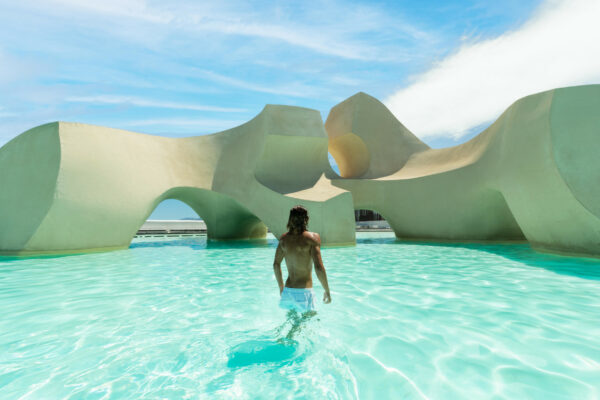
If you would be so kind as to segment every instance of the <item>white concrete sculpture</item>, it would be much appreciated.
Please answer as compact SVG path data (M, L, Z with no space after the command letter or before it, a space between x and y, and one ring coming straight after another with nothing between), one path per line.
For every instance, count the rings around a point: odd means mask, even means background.
M371 209L384 215L399 239L472 241L505 240L527 240L537 249L599 256L600 248L600 84L552 90L522 98L507 109L494 124L466 144L444 149L431 149L411 133L379 101L361 92L333 108L324 126L317 111L296 107L267 105L257 117L238 127L211 135L174 139L76 123L55 122L30 129L0 148L0 254L43 254L126 248L136 232L158 204L165 199L178 199L190 205L206 222L210 239L239 239L264 237L268 227L276 236L284 232L289 208L299 203L309 208L311 229L320 233L325 244L354 244L354 209ZM339 164L341 177L332 170L327 159L328 149Z

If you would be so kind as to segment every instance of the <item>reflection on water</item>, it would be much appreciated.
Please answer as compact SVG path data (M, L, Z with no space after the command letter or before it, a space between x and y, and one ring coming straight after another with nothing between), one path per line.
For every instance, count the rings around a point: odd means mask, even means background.
M260 239L242 240L222 240L208 239L205 237L167 237L165 238L142 238L134 240L130 246L131 249L140 248L173 247L188 247L196 250L207 249L238 249L277 246L277 241L274 237Z

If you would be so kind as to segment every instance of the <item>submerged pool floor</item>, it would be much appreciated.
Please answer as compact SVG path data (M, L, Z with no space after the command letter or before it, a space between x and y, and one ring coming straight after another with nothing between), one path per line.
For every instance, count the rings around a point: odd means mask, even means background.
M441 245L397 242L391 233L358 233L358 246L322 249L332 293L332 303L326 306L319 301L317 315L303 322L289 318L277 306L279 295L272 268L276 240L272 237L264 242L207 242L206 238L136 238L130 249L106 253L25 259L0 259L0 398L13 399L231 398L392 399L592 399L600 397L600 261L538 254L525 245ZM320 301L323 292L315 277L315 291Z

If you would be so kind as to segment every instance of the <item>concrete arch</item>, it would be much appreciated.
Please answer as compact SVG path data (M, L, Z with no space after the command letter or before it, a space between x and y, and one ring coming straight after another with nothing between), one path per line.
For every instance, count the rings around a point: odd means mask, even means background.
M600 142L598 138L600 95L600 85L556 89L528 96L516 101L488 128L465 144L441 149L421 149L413 147L399 170L373 179L335 179L331 179L334 185L350 191L353 195L355 207L380 210L399 238L467 241L508 240L526 240L537 249L579 254L600 255L600 209L596 200L600 197L598 153ZM374 111L385 106L364 95L358 94L336 106L325 125L335 127L348 122L357 127L370 125L376 130L372 115L385 115L384 110ZM390 154L379 153L378 161L392 166L397 160ZM401 140L407 137L399 127L395 132L387 131Z
M247 123L217 134L179 139L154 136L84 124L60 122L36 128L0 149L0 171L11 171L8 175L0 174L0 231L0 254L15 254L19 255L91 251L127 248L138 229L162 199L175 198L191 206L206 221L210 237L216 239L240 239L264 237L267 225L277 237L285 231L289 209L296 204L305 204L311 215L311 229L321 234L323 244L354 244L354 227L352 215L352 196L347 191L334 187L322 175L330 170L327 158L327 139L319 112L305 108L282 106L266 106L263 111ZM282 178L270 170L281 171L293 149L304 149L297 153L287 177ZM29 163L15 163L24 159Z
M411 239L469 241L523 241L525 237L503 195L500 191L474 183L468 179L478 167L472 167L424 177L419 179L387 179L383 180L355 179L340 179L333 183L353 192L354 209L367 209L379 213L389 224L398 239Z
M209 239L225 240L230 239L256 239L266 237L268 228L261 220L240 203L229 196L206 189L191 187L177 187L168 190L157 198L154 202L155 206L152 211L163 201L169 199L179 200L189 206L200 216L207 226L207 235Z
M76 123L59 122L34 128L0 148L0 253L21 254L124 248L161 199L169 197L184 201L204 217L214 238L249 238L264 234L265 224L277 237L284 232L289 208L299 203L310 209L310 229L320 233L323 245L355 243L354 208L376 209L387 220L399 238L446 240L519 240L525 237L534 248L578 254L600 255L600 205L599 165L600 84L551 90L525 97L512 104L491 126L466 143L443 149L430 149L397 120L383 104L361 92L333 107L324 126L318 111L298 107L267 105L257 116L243 125L211 135L174 139ZM335 175L327 159L328 143L342 165L343 177Z

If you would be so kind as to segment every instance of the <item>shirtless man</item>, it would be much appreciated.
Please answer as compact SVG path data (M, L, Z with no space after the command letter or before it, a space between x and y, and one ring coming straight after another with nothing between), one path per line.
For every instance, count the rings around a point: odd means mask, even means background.
M324 303L331 303L331 298L325 268L321 257L320 248L321 241L319 234L307 231L308 213L304 207L296 206L290 210L290 214L287 226L289 231L281 236L276 252L274 263L274 272L279 288L281 297L279 305L283 308L295 310L303 313L315 310L312 277L312 267L314 262L316 274L325 291L323 299ZM281 268L281 262L284 258L288 271L288 276L284 287Z

